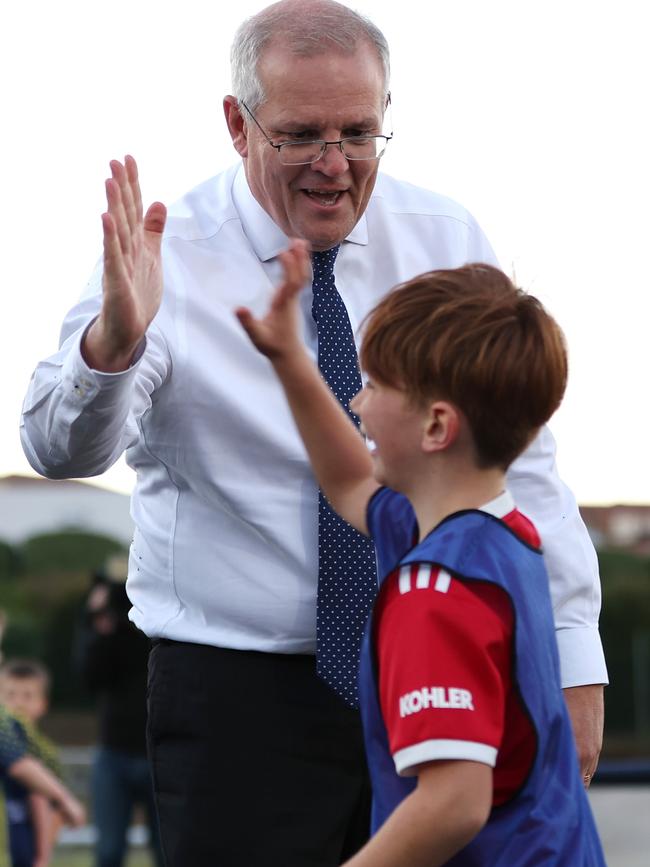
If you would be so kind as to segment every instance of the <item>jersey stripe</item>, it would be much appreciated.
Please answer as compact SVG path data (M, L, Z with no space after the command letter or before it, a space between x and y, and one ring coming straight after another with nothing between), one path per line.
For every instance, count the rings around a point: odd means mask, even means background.
M416 579L416 588L421 589L428 589L432 572L432 567L428 564L422 563L419 567Z
M447 593L449 589L451 581L451 576L445 569L440 569L436 581L435 586L435 590L442 593Z
M400 594L405 594L411 590L411 567L407 565L401 567L399 575L399 590Z

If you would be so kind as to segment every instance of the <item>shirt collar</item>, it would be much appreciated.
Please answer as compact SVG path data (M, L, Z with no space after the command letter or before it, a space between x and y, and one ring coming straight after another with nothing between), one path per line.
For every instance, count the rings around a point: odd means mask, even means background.
M487 503L480 507L480 511L485 512L497 518L501 519L511 512L516 508L514 500L510 492L506 489L505 491Z
M288 246L289 239L257 201L251 192L247 180L242 163L237 172L233 187L233 199L242 223L242 227L256 254L261 261L267 261L274 258ZM362 245L368 245L367 222L365 212L344 241Z

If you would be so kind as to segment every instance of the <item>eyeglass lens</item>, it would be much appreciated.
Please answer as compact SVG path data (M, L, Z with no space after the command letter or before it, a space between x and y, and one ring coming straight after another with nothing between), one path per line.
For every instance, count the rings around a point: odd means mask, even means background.
M383 135L375 137L359 137L344 139L339 143L333 143L328 146L333 147L339 146L346 158L351 160L360 159L375 159L382 155L386 147L386 139ZM282 144L280 148L280 154L282 161L286 164L305 164L313 162L320 158L325 150L325 143L317 141L313 142L287 142Z

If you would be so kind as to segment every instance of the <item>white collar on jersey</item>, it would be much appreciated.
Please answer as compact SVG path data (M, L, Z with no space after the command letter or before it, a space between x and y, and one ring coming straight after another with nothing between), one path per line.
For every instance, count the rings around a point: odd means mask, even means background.
M506 490L487 503L481 506L479 510L487 513L497 518L502 519L516 508L514 500L510 492Z

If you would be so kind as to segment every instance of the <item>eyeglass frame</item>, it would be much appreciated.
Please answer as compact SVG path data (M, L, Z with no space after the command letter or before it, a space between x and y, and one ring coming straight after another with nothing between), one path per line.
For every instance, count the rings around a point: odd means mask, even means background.
M337 140L330 141L322 140L313 140L292 142L290 140L275 144L260 124L253 113L243 100L238 100L238 105L243 106L266 140L278 153L279 158L282 159L281 149L287 145L291 146L297 144L303 145L318 144L322 147L319 155L306 162L284 163L282 165L310 165L319 160L324 156L329 145L338 145L340 151L346 159L351 161L378 160L384 155L388 143L393 137L392 128L389 135L380 134L372 135L350 136ZM349 157L343 149L343 144L348 141L354 141L360 139L385 139L385 146L381 153L373 157ZM391 94L389 90L386 99L386 108L391 108Z

